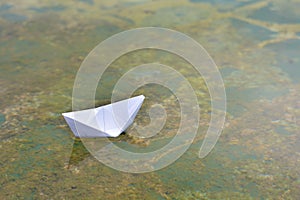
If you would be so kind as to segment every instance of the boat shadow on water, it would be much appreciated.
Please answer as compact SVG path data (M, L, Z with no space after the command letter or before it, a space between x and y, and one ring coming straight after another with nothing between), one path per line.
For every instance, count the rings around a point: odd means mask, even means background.
M92 154L89 151L85 146L84 143L81 138L75 138L73 144L71 153L69 159L67 163L67 168L69 169L73 167L78 166L81 162L85 160L85 159L92 158ZM126 140L127 137L126 132L122 132L118 138L110 138L108 139L112 142L118 142Z

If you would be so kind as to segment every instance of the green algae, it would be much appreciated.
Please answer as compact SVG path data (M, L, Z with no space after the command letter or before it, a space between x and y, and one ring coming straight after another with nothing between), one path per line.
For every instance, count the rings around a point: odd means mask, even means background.
M0 22L1 31L0 92L0 128L1 132L0 153L0 198L5 199L192 199L297 199L299 195L299 126L296 121L299 117L299 79L297 54L299 50L298 39L287 36L280 38L284 29L287 33L299 32L297 3L282 5L279 0L269 5L266 1L231 1L225 4L221 1L200 1L196 3L185 1L155 1L151 2L131 0L127 2L105 1L86 1L73 5L73 2L59 2L45 1L38 4L28 1L20 3L22 7L15 11L17 3L1 4L0 11L6 13ZM105 166L92 157L82 143L74 139L60 114L71 110L73 81L81 62L91 49L106 38L120 31L136 27L151 25L172 27L189 35L202 44L215 60L221 70L227 90L228 108L226 127L215 149L204 159L200 160L197 155L208 127L210 116L210 96L204 81L188 63L174 55L158 51L140 51L127 54L114 62L106 72L97 89L96 100L97 106L109 103L112 89L115 82L133 66L158 60L162 63L173 67L187 78L196 91L201 111L201 122L198 134L191 148L175 163L160 171L144 174L131 174L119 172ZM148 85L138 90L135 94L146 94L152 101L145 102L136 122L141 125L149 123L147 110L153 102L160 101L166 105L169 117L164 130L153 138L144 140L134 137L134 128L112 142L127 150L138 151L148 151L162 146L171 139L178 128L179 110L174 97L163 88ZM287 8L294 11L282 18L282 12ZM275 7L283 9L271 10ZM185 90L179 86L178 90Z

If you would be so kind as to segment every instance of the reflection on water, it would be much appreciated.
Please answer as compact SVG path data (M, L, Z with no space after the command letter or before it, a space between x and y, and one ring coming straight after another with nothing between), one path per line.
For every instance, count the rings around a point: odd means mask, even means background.
M76 2L43 1L38 3L31 1L0 3L0 130L0 199L76 199L246 199L299 199L300 195L300 143L299 126L300 104L299 86L300 76L299 65L300 1L292 0L288 3L278 0L270 1L225 1L221 0L207 1L202 0L180 1L150 1L127 0L122 2L110 1L81 0ZM91 49L106 38L121 31L142 26L161 26L178 30L191 36L206 48L218 65L226 86L228 108L226 126L214 150L205 159L199 159L197 155L207 129L210 117L210 104L209 95L204 80L194 75L192 67L183 60L172 55L157 51L146 51L134 52L122 57L112 64L97 89L96 102L98 106L108 104L114 83L128 70L133 66L155 61L171 66L187 77L193 87L197 88L196 93L201 111L201 119L197 137L189 150L173 164L159 171L145 174L128 174L111 169L100 163L90 155L80 140L74 138L60 114L71 110L72 90L74 79L81 62ZM129 150L148 151L153 148L159 148L168 142L177 131L180 110L176 103L176 98L165 88L148 85L135 92L145 94L149 99L142 108L134 123L147 125L149 121L148 110L157 100L167 106L168 119L161 133L151 138L138 138L133 125L125 134L111 141L120 147Z
M72 150L68 164L68 168L72 167L70 166L75 166L79 164L82 161L91 155L88 150L84 147L84 145L81 140L76 138L74 141L72 148Z

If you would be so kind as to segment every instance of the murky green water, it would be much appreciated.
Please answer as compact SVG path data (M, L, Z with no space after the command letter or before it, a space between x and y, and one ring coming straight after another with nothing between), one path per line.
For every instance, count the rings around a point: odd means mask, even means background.
M300 199L300 139L299 126L300 104L300 13L300 1L294 0L286 2L278 0L268 1L230 0L151 1L137 0L111 1L107 0L53 1L18 1L0 2L0 186L0 199ZM177 30L190 36L203 45L213 58L218 66L225 82L228 103L226 125L218 143L208 157L199 160L198 153L210 120L210 104L208 90L202 78L196 76L191 66L176 56L157 51L142 51L129 54L114 62L99 85L96 96L97 105L109 103L113 85L130 67L149 62L157 61L172 66L187 77L197 92L201 114L201 121L197 137L189 150L173 164L159 171L143 174L129 174L110 169L93 158L80 141L75 140L60 114L71 110L73 82L77 71L84 58L97 44L113 34L129 29L144 26L161 26ZM163 131L152 139L138 139L132 136L133 130L112 141L121 147L143 149L160 147L174 135L178 128L179 112L176 100L172 99L172 94L162 87L148 85L139 89L136 93L143 93L149 97L137 118L139 123L148 123L147 108L153 103L160 101L166 104L169 118Z

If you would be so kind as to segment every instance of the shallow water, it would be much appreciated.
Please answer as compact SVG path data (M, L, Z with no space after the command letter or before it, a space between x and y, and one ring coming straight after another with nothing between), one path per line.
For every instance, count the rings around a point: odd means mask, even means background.
M300 38L300 1L292 0L287 3L279 0L267 1L224 1L220 0L210 1L199 0L183 1L145 1L141 0L107 1L86 0L61 2L28 0L0 3L0 155L0 199L261 199L300 199L300 140L299 127L300 105L300 70L299 66ZM203 159L198 159L198 152L209 124L210 114L210 99L208 90L203 79L195 75L192 67L182 59L168 53L154 50L133 52L116 60L105 73L104 79L100 81L95 98L97 105L109 104L112 89L117 80L131 67L158 60L162 63L172 66L186 77L197 91L198 102L201 109L201 119L197 136L188 151L179 159L170 166L155 172L140 174L125 173L109 168L92 157L80 140L75 140L60 113L72 110L72 94L74 79L82 61L97 44L112 35L121 31L144 26L161 26L183 32L202 44L215 61L222 75L225 84L227 96L227 115L225 127L217 144L211 153ZM151 85L137 89L136 94L144 93L148 97L135 121L140 124L150 123L147 111L151 104L159 102L166 106L168 117L165 127L156 137L148 139L139 139L134 136L134 129L130 128L127 133L111 141L127 150L147 151L164 146L176 133L180 116L178 103L166 88Z

